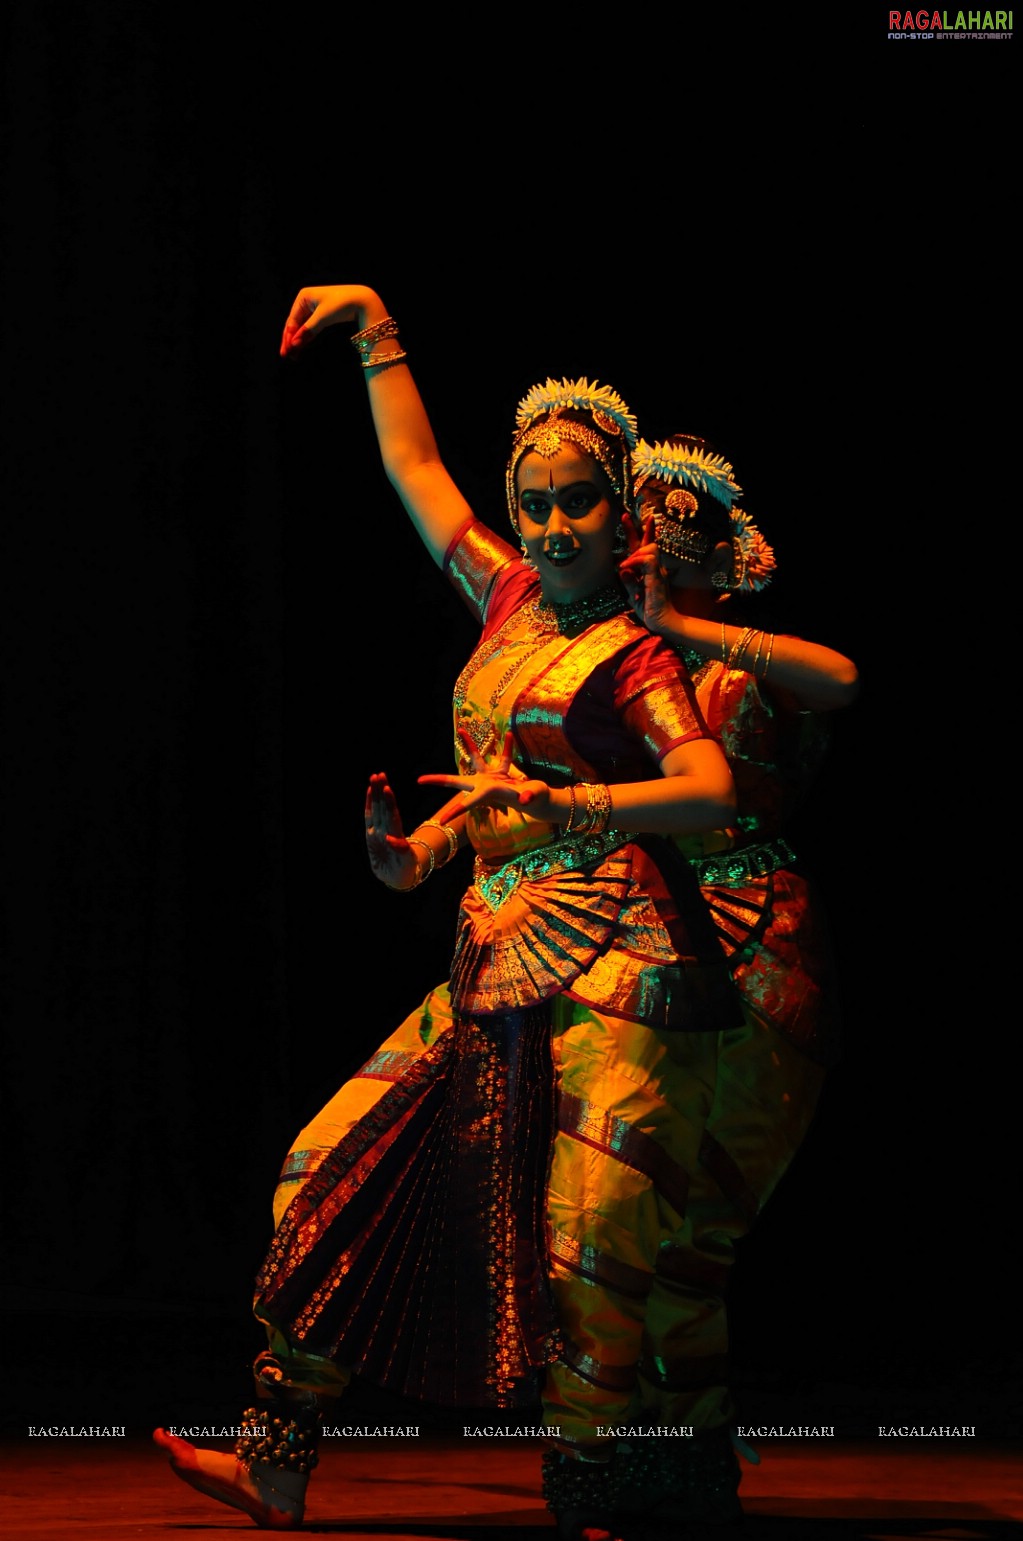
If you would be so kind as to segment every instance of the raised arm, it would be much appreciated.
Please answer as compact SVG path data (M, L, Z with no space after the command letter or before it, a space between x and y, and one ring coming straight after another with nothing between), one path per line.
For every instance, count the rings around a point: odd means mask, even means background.
M354 338L364 376L384 470L436 563L440 566L451 540L472 512L441 460L430 422L408 366L396 327L378 293L363 285L333 285L300 289L285 324L280 350L282 358L310 345L311 340L332 324L355 324Z

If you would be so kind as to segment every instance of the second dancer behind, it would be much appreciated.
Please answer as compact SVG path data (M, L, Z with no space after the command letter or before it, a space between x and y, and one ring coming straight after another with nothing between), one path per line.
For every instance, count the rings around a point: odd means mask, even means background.
M817 773L828 739L827 714L852 703L858 692L858 673L850 658L825 645L751 625L752 605L774 575L775 555L744 509L732 466L701 438L679 436L659 444L639 443L635 455L637 516L644 542L621 566L637 614L685 658L706 721L721 742L736 779L737 814L729 828L680 838L680 846L694 865L743 1003L744 1021L721 1032L715 1095L690 1193L688 1234L672 1254L672 1291L653 1290L647 1311L662 1322L667 1379L676 1365L677 1387L644 1380L644 1404L650 1419L665 1413L698 1422L735 1419L728 1376L727 1286L737 1242L746 1234L784 1175L808 1132L825 1078L839 1048L839 992L834 955L819 895L788 842L789 823Z

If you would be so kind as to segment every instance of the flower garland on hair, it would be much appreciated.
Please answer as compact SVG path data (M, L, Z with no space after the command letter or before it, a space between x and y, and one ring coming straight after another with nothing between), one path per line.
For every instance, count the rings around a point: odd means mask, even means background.
M660 442L652 445L640 440L634 451L633 460L637 488L652 475L666 481L677 481L703 490L730 509L743 491L734 478L733 467L723 456L711 452L700 446L686 446Z
M766 541L747 513L741 509L733 508L731 514L733 541L736 551L736 588L757 591L764 589L770 582L777 565L773 549Z
M612 388L589 382L585 377L575 381L564 379L558 382L549 377L545 383L535 385L520 401L516 415L516 430L519 434L546 413L575 409L590 413L600 427L600 417L608 419L624 437L631 450L636 446L638 439L638 426L636 418L618 394Z
M564 440L574 444L602 467L614 491L624 504L622 527L618 533L622 550L627 549L634 493L631 453L638 437L637 420L614 389L584 379L556 381L549 377L544 384L534 386L519 403L511 455L506 465L505 484L509 518L514 530L519 531L515 474L519 460L531 447L546 458L553 458ZM592 427L562 415L571 409L588 414Z
M769 584L777 565L773 551L749 515L734 504L743 491L734 477L734 468L725 458L702 447L640 441L634 451L633 460L637 496L650 478L696 487L722 503L729 510L733 548L733 579L729 586L732 590L761 591Z

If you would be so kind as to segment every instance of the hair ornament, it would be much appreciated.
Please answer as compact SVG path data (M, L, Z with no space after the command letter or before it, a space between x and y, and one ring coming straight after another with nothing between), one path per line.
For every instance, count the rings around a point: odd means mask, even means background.
M518 405L511 455L507 463L505 481L509 517L516 532L519 528L515 476L519 461L532 449L546 459L553 459L566 443L574 445L602 468L616 496L622 500L626 511L631 509L634 495L631 451L637 440L636 419L613 389L582 380L557 382L549 377L544 385L535 385ZM574 411L589 416L589 423L580 422L564 414Z
M665 499L666 508L673 510L677 517L683 518L690 514L694 514L698 507L698 502L693 494L679 488L674 488L667 495Z
M516 432L521 433L544 414L572 409L581 410L591 414L597 426L605 433L624 436L630 450L636 446L638 439L637 419L618 394L610 387L589 382L585 377L574 381L564 379L556 381L549 377L545 383L536 385L520 400L516 415Z
M736 576L734 587L757 591L764 589L769 583L776 568L776 561L772 547L768 544L747 513L740 509L732 509L731 514L735 554Z
M633 461L637 490L651 475L665 481L677 481L704 491L730 509L743 491L734 478L733 466L723 457L700 445L676 444L661 441L652 445L640 440L634 450Z
M702 563L710 552L711 538L705 529L700 528L698 521L698 501L693 493L676 486L667 492L663 500L663 508L658 508L656 501L644 502L641 491L638 495L640 524L647 513L653 513L655 541L662 552L684 561Z
M681 488L692 487L704 491L727 509L733 551L731 576L715 587L726 587L732 591L760 591L768 585L776 568L774 552L748 514L734 504L743 491L735 479L732 464L700 442L663 442L652 444L640 440L633 454L636 495L640 517L648 510L655 513L655 538L661 550L680 559L702 563L709 554L713 539L700 515L696 497ZM668 486L661 510L643 500L643 491L652 479Z

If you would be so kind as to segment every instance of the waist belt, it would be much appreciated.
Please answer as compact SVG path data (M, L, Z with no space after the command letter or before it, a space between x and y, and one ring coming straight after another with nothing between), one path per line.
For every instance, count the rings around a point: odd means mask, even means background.
M700 886L739 886L769 874L796 861L795 853L785 839L780 836L770 841L690 860L690 864L696 873Z
M531 849L494 868L477 855L474 871L474 885L491 911L496 912L522 881L578 870L598 862L615 850L628 843L633 837L629 832L610 829L602 833L579 838L569 837Z

